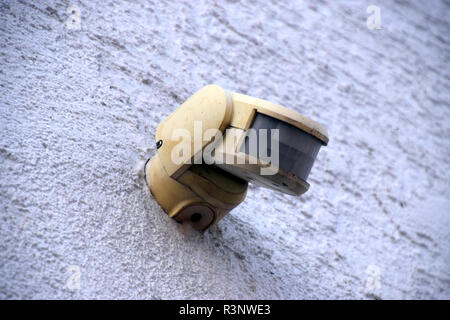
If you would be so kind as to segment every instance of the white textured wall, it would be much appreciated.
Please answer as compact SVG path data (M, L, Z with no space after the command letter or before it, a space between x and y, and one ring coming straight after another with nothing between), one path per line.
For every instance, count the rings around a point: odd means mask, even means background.
M450 73L450 5L448 1L299 1L295 2L269 1L182 1L14 1L0 0L0 298L335 298L450 298ZM199 88L209 83L286 105L328 126L330 137L329 147L322 148L310 176L311 189L303 197L297 198L250 186L246 201L205 234L183 232L176 223L168 219L146 188L140 169L142 162L154 152L154 131L159 122ZM370 30L365 26L370 3L381 7L381 30ZM77 5L81 11L81 31L66 29L68 5ZM78 290L76 278L78 269L81 276Z

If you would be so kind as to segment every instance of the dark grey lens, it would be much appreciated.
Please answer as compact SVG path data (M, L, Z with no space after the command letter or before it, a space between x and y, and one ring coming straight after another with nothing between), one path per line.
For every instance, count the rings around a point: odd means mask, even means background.
M279 129L279 167L284 170L306 181L322 143L319 139L287 123L263 114L257 113L251 128L258 130L261 129L267 129L267 148L268 146L267 154L270 159L271 153L271 140L270 129ZM247 137L240 151L256 157L259 155L260 137L257 133L258 145L255 155L249 144L250 139Z

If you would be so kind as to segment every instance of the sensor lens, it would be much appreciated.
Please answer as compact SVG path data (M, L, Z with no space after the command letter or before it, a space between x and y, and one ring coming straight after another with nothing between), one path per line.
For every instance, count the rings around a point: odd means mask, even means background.
M259 159L259 152L260 140L259 129L267 129L267 151L262 154L267 154L270 158L271 150L271 129L279 129L279 167L284 170L306 181L322 143L319 139L290 124L260 113L257 113L251 128L258 130L257 138L258 142L256 150L257 154L251 154L252 149L249 145L249 139L247 138L242 146L241 151L253 156Z

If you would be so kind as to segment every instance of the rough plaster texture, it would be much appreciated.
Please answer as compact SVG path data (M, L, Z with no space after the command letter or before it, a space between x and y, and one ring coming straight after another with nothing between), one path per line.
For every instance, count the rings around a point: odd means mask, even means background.
M450 23L449 1L278 1L89 1L0 1L0 38L0 298L195 298L359 298L450 298L450 107ZM155 126L196 90L209 83L285 105L327 125L330 136L329 146L321 150L310 176L311 189L300 199L251 186L245 202L206 233L188 232L166 217L145 186L141 171L143 161L154 153ZM377 4L381 9L381 30L369 30L366 25L368 5ZM81 12L81 30L69 30L66 25L68 5L77 5Z

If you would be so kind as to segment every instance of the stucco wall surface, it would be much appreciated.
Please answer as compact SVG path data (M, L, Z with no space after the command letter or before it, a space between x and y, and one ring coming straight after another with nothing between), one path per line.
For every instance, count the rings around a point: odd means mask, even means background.
M446 1L213 1L16 1L0 0L0 298L131 298L154 299L185 298L242 298L307 299L311 298L370 299L450 298L450 72L450 3ZM154 153L154 133L158 124L196 90L209 83L287 106L328 126L331 143L321 150L309 178L310 191L298 198L251 186L246 201L204 234L185 230L167 218L146 187L142 174L142 163ZM370 4L380 7L380 29L368 29L366 22ZM78 11L80 28L71 20Z

